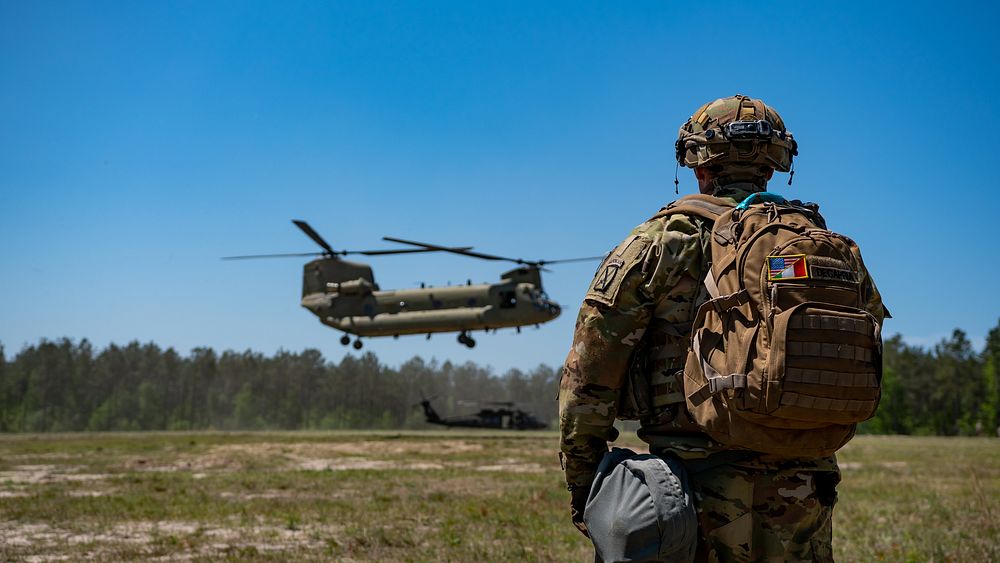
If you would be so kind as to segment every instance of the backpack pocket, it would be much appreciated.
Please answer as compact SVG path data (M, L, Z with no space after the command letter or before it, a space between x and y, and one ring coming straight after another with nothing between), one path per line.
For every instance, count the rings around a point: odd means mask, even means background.
M814 424L853 424L874 416L880 397L881 369L882 365L880 327L872 315L857 308L826 303L805 302L777 315L773 321L764 396L766 412L777 418Z

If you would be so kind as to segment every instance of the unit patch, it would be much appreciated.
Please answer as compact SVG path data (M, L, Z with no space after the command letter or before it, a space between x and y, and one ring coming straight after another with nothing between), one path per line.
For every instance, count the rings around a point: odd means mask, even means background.
M810 278L806 260L806 255L800 254L801 255L779 256L768 256L768 281L782 280L805 279Z
M633 235L613 250L607 257L598 269L584 300L596 302L609 306L614 306L623 282L630 271L641 265L651 242L649 238L637 235Z
M601 292L607 292L611 287L615 280L620 269L625 264L623 260L613 257L609 257L605 262L595 278L593 285L593 290Z

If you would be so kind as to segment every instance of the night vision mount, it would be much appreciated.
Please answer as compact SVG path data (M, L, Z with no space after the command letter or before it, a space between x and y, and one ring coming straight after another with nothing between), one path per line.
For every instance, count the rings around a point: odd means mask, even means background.
M734 140L755 139L770 139L772 132L771 124L767 121L763 120L757 120L755 121L736 121L726 124L723 130L725 136L730 139Z

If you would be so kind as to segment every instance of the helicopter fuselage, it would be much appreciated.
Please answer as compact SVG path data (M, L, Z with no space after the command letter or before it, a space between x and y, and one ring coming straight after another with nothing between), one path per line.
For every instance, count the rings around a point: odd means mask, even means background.
M423 407L426 423L449 427L484 428L515 430L538 430L546 428L547 424L528 413L512 406L501 408L485 408L474 414L460 416L440 417L431 405L429 400L425 399L419 404Z
M520 267L505 273L499 283L387 290L379 290L368 266L327 258L308 263L304 270L302 306L317 316L323 324L347 333L363 336L389 336L497 329L544 323L558 317L561 311L559 305L548 299L541 287L541 279L537 267Z

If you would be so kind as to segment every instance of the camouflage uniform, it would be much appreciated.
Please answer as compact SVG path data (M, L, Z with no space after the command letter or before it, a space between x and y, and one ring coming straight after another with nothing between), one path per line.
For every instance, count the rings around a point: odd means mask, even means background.
M652 389L654 413L642 419L638 436L649 444L651 453L678 456L688 464L699 521L698 561L732 560L831 560L831 519L839 473L835 458L787 459L751 454L732 456L728 463L706 461L724 448L701 433L686 411L680 372L684 366L691 324L698 304L705 299L703 281L707 272L710 225L698 218L675 213L640 224L602 263L582 305L576 325L573 345L565 362L560 387L561 455L568 485L575 497L590 487L597 466L617 432L613 427L628 373L641 373ZM734 183L718 188L713 195L738 203L760 187L751 183ZM870 311L881 323L883 310L877 291L864 273L872 297Z

